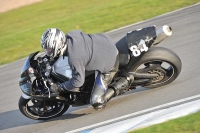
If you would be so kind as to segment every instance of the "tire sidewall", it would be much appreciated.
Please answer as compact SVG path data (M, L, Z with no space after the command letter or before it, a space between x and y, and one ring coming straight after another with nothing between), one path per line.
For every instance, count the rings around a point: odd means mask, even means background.
M166 48L158 47L153 47L149 49L149 51L144 54L136 64L135 63L133 67L131 67L131 71L135 71L140 65L150 61L164 61L168 63L173 66L174 70L174 74L173 75L169 80L165 82L160 84L150 85L145 86L145 87L150 88L155 88L166 85L170 83L176 79L180 73L181 72L182 64L180 59L177 54L170 50Z
M46 117L41 117L34 115L30 115L27 111L26 104L27 106L27 103L32 99L26 99L21 96L18 103L19 110L20 110L22 114L31 119L38 120L46 120L56 117L60 116L64 113L66 112L69 107L70 106L66 104L65 103L63 108L62 111L57 114L53 116L48 117L44 118Z

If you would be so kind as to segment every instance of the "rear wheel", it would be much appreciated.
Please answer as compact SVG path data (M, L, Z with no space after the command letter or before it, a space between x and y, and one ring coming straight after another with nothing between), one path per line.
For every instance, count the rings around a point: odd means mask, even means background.
M66 112L69 107L70 106L62 102L54 101L43 100L29 99L24 99L22 96L19 100L18 107L19 105L19 109L23 115L24 114L27 117L32 119L39 120L46 120L55 117L59 116Z
M177 78L180 73L182 66L182 64L180 58L172 51L168 49L159 47L154 47L150 49L149 50L149 51L143 55L141 59L134 65L133 70L134 71L138 73L142 73L157 74L158 76L152 79L150 83L144 85L144 87L150 88L154 88L166 85L172 82Z

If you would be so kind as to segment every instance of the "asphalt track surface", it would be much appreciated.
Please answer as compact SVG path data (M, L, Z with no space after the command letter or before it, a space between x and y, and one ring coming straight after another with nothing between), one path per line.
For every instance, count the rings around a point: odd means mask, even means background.
M44 132L53 133L60 133L69 131L94 124L132 113L170 102L192 96L200 94L200 89L199 85L200 79L200 60L199 62L200 56L199 52L200 50L200 3L187 8L147 20L137 24L132 25L107 33L109 35L116 41L125 35L129 31L140 28L155 25L158 27L166 24L173 28L173 35L157 46L169 48L178 54L182 61L182 70L180 75L174 82L169 85L155 89L139 88L129 93L112 99L104 110L100 111L96 111L90 105L77 108L70 108L65 114L60 117L45 121L32 120L22 115L18 109L18 100L22 93L18 85L19 75L24 62L24 59L6 65L0 66L0 132L11 133L15 132L26 133L46 133Z

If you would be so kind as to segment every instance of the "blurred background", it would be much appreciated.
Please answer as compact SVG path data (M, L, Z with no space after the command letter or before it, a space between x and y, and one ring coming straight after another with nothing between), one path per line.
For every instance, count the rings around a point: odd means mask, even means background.
M132 0L0 0L0 65L8 63L23 58L27 56L31 53L37 51L42 51L40 44L40 38L44 31L48 28L57 28L61 30L65 33L71 30L81 30L87 33L94 33L105 32L124 26L131 24L154 17L161 14L181 8L190 5L194 4L199 2L200 0Z

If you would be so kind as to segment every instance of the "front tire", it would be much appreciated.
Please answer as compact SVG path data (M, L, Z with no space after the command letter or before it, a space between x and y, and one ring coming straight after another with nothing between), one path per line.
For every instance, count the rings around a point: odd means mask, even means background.
M153 79L152 79L150 83L144 85L144 87L151 88L155 88L163 86L168 84L172 82L177 78L181 71L182 65L181 61L177 54L170 50L166 48L158 47L151 47L148 52L144 54L138 62L132 67L132 71L139 73L145 73L154 74L158 74L159 76ZM165 68L164 66L165 64Z
M70 106L66 104L61 102L56 101L52 101L31 99L26 99L21 96L19 100L18 107L19 105L19 110L20 110L22 114L31 119L38 120L45 120L56 117L60 116L64 113L66 112L69 107Z

